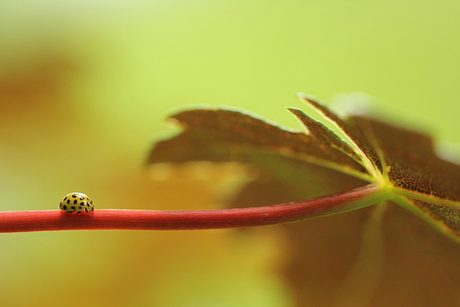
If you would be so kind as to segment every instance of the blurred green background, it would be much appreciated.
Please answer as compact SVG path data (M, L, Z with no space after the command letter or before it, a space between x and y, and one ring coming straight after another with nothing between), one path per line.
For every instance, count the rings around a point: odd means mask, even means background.
M304 92L331 102L338 93L364 92L375 99L374 108L388 119L402 124L419 126L443 141L458 143L458 104L460 8L458 1L338 1L274 1L63 1L47 0L42 1L1 1L0 6L0 127L1 210L28 210L57 209L61 197L72 191L86 192L96 203L96 208L205 208L210 196L208 192L197 192L204 182L186 182L182 192L189 203L183 204L173 188L152 187L142 174L142 164L156 134L166 129L163 119L172 110L186 104L230 105L246 109L296 129L299 125L283 107L303 107L294 94ZM0 305L5 306L83 306L289 306L292 302L287 288L276 276L277 267L282 263L282 235L273 227L264 227L243 238L227 231L157 232L127 231L74 231L9 234L1 234Z

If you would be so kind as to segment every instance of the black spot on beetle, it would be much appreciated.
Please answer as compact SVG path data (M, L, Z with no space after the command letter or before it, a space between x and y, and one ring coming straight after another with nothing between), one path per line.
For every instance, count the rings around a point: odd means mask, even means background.
M76 200L75 199L73 203L76 204L77 204L78 201Z
M64 201L67 200L67 197L68 196L64 197L63 201L64 199Z
M81 202L80 204L81 206L85 206L85 202Z
M84 197L82 196L81 195L80 200L84 200Z
M70 204L71 200L70 202L70 199L67 199L67 204Z
M72 197L75 198L78 196L75 194L73 194Z
M65 204L63 207L63 210L67 210L67 206Z
M71 206L71 209L75 210L77 208L75 206Z

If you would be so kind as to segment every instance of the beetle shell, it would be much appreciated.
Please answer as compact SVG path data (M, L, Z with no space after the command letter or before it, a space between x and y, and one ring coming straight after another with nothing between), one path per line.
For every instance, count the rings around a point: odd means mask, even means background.
M60 203L59 208L67 213L71 213L76 212L77 215L84 211L91 216L91 213L94 209L94 205L92 200L86 195L82 193L77 192L73 192L66 195Z

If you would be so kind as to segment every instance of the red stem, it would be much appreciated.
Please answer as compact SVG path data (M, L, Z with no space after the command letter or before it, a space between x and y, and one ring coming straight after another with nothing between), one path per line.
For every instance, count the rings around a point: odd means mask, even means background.
M251 227L298 221L308 218L338 213L373 204L383 200L385 196L376 184L370 184L360 188L308 200L261 207L234 209L202 210L186 211L127 210L115 209L103 209L95 210L90 217L84 212L78 215L65 213L59 210L27 211L8 211L0 212L0 232L15 232L61 230L100 229L162 230L183 230Z

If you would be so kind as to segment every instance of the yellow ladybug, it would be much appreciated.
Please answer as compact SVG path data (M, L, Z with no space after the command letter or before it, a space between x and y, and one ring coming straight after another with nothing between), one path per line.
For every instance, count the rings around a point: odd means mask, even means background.
M94 210L93 201L86 195L82 193L77 192L73 192L66 195L60 203L60 209L66 213L70 213L77 212L76 215L84 211L91 216L90 212Z

